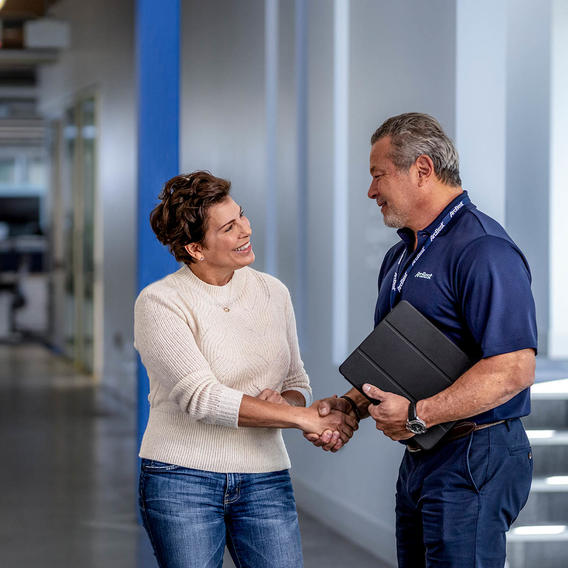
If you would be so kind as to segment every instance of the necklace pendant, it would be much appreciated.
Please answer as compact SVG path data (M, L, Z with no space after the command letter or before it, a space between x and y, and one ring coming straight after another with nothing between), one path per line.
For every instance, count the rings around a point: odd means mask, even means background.
M230 308L229 307L225 307L223 308L225 312L229 312L230 310Z

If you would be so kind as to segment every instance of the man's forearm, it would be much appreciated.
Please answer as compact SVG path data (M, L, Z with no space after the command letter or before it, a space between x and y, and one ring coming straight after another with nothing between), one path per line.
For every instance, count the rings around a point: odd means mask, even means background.
M417 405L417 414L429 427L445 422L463 419L479 414L505 403L534 382L535 356L532 348L482 359L445 390L432 397L419 401Z

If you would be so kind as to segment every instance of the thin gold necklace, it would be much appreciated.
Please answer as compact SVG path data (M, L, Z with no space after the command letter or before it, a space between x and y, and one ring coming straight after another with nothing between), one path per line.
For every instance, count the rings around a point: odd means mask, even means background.
M230 282L227 286L228 293L227 294L224 302L221 302L221 306L225 312L230 312L230 309L229 305L231 302L233 286L235 275L235 273L233 273Z

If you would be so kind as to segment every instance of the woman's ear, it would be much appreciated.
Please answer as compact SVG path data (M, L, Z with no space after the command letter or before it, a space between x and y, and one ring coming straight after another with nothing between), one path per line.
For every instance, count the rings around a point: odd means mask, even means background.
M197 243L190 243L184 246L186 251L194 260L199 261L205 260L204 258L201 245Z

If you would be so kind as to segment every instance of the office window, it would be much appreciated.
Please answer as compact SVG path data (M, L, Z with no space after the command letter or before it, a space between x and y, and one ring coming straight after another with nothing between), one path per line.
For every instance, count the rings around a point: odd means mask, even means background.
M10 184L15 182L15 159L11 157L0 157L0 184Z
M27 184L35 186L41 186L43 187L46 183L46 167L45 160L40 157L31 157L27 162L25 175Z

